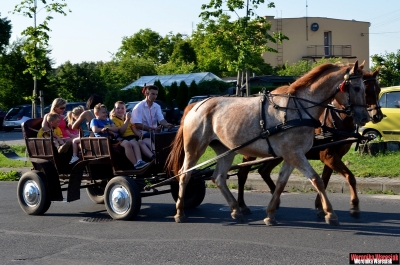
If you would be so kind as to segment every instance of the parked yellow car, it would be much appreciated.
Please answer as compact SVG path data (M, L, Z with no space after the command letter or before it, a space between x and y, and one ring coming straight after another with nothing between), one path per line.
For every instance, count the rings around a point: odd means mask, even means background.
M400 141L400 86L394 86L392 87L382 88L379 97L379 101L383 115L384 115L383 119L379 123L373 124L372 122L368 122L365 126L360 129L360 133L363 135L372 134L377 137L381 137L385 141Z

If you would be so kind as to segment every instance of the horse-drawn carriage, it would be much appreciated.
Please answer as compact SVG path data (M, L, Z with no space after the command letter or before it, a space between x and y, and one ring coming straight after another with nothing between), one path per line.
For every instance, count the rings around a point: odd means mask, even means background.
M37 138L36 134L42 123L42 118L27 120L22 126L22 130L26 145L27 158L18 156L12 152L4 153L7 157L14 159L29 160L34 168L29 172L24 173L19 180L17 193L19 203L23 211L31 215L42 215L49 209L52 201L63 201L70 202L80 199L80 189L86 189L88 195L91 200L98 204L104 203L109 214L113 219L124 220L133 219L140 210L142 197L150 196L167 193L171 193L173 199L177 200L178 192L178 183L175 178L170 178L163 171L165 160L169 153L171 143L175 136L176 131L167 131L155 134L155 160L151 161L149 165L139 170L134 169L119 145L114 146L108 137L81 137L81 160L77 163L70 165L69 161L72 154L72 149L65 153L59 153L53 143L52 138ZM187 208L194 208L201 204L205 196L205 180L212 174L208 169L199 173L190 186L191 191L186 198ZM159 187L163 186L160 190L156 188L144 188L155 184ZM63 191L66 191L66 197L63 196Z
M68 163L71 154L59 154L52 143L51 139L34 138L32 133L41 123L40 119L29 120L22 126L29 159L35 168L21 177L18 187L18 197L21 207L26 213L36 215L46 213L52 201L73 201L80 198L80 188L86 188L89 196L96 203L104 202L109 215L115 219L126 220L134 218L139 213L142 197L150 196L170 192L177 204L176 222L181 222L185 219L183 208L194 208L201 204L205 195L205 180L211 179L217 184L232 210L231 217L241 219L243 207L234 199L226 184L227 172L231 169L261 164L276 158L270 156L281 157L284 161L275 191L267 210L268 216L264 221L268 225L276 225L274 213L279 202L279 197L293 168L297 167L313 184L320 196L322 215L329 224L338 224L338 220L326 195L324 184L307 160L306 154L311 148L315 150L325 149L331 146L360 141L355 133L346 134L352 138L341 140L330 139L322 145L312 147L314 140L314 128L322 124L318 121L326 108L351 116L351 123L362 124L371 119L382 119L377 97L379 93L375 77L377 73L363 73L357 63L351 66L322 65L295 82L293 86L279 89L270 94L255 98L244 99L236 98L215 98L192 105L192 109L186 109L178 132L165 132L155 135L155 145L156 159L151 166L141 170L132 170L127 168L123 158L113 146L108 138L81 138L82 160L71 167ZM209 144L216 152L218 161L215 170L208 169L195 172L197 161ZM271 157L231 166L236 151L250 157ZM355 190L355 180L353 174L346 177L353 190L351 203L357 203L355 211L358 211L358 201ZM179 185L175 177L170 177L162 171L166 170L179 176ZM327 105L333 98L337 101L338 107ZM335 158L340 160L344 154L337 154ZM62 191L67 191L66 200L62 195ZM158 190L163 186L169 186L169 189ZM368 88L363 84L372 81Z

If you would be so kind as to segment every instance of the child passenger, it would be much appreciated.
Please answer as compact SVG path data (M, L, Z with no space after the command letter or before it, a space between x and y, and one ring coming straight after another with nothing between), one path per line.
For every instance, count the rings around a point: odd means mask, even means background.
M68 124L71 125L75 122L76 118L77 120L81 114L85 111L84 107L80 105L80 106L75 107L73 110L68 112L67 115L68 120ZM79 137L75 137L72 142L73 152L73 154L69 164L73 164L79 160L78 154L79 150L80 139ZM83 136L86 137L90 136L90 132L85 122L84 122L80 124L80 128L83 132Z
M63 153L67 151L69 147L69 145L62 139L63 135L61 130L59 126L61 119L59 114L55 113L48 113L46 117L47 124L49 125L53 133L53 139L54 143L57 148L59 153ZM37 136L39 138L46 138L50 137L50 135L49 131L45 131L44 128L41 128L38 133Z
M96 118L91 120L90 126L93 132L96 137L107 137L108 135L107 131L115 136L119 136L118 135L119 128L115 125L113 121L108 118L107 113L107 109L105 105L101 104L97 104L94 108L94 113ZM126 156L133 165L135 169L140 169L146 166L148 163L145 162L136 158L131 145L128 140L122 140L121 145L124 148Z
M115 124L119 129L119 134L132 145L135 155L138 161L142 160L141 152L147 157L154 160L154 155L146 144L146 143L140 140L139 142L137 141L139 137L136 135L141 135L141 132L137 129L135 127L130 121L131 117L130 113L126 113L126 107L125 103L121 101L117 101L114 106L114 109L110 113L111 118Z

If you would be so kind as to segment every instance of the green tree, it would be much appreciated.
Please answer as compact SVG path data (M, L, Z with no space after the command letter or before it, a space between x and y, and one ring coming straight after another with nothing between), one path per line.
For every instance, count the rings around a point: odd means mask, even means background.
M196 82L193 80L190 85L188 89L188 97L189 99L194 96L199 95L198 92L198 88Z
M4 51L5 47L9 45L9 40L11 36L11 28L12 28L10 20L7 20L7 17L3 18L0 17L0 56ZM1 16L1 12L0 14Z
M161 83L160 80L156 80L154 83L154 85L156 85L159 89L157 99L165 102L167 101L166 91L164 87Z
M167 91L167 103L170 105L172 105L172 100L176 99L178 94L178 86L177 82L173 82L169 87Z
M52 77L51 85L56 92L57 90L57 95L69 101L86 101L91 94L97 94L105 98L108 89L101 75L99 64L92 62L83 62L79 64L71 64L68 60L67 62L59 66Z
M173 52L175 43L182 41L182 35L180 34L175 35L169 34L163 38L160 34L149 29L143 29L129 37L124 37L121 46L116 54L116 59L120 60L124 58L139 58L151 60L156 65L160 64L164 64L168 62L170 57Z
M392 52L379 55L377 54L371 56L373 66L371 67L373 71L380 67L379 74L379 81L381 87L386 87L400 85L400 49L396 53Z
M22 48L25 53L25 59L28 64L28 66L25 72L29 72L33 77L34 81L34 99L33 104L36 105L36 100L38 99L37 92L37 81L47 74L46 64L49 51L49 45L48 43L50 38L48 34L50 32L49 23L53 18L50 14L53 13L57 13L66 16L67 14L64 10L68 4L64 3L54 2L47 4L45 0L39 0L45 5L39 10L44 10L48 13L43 22L38 25L36 23L36 16L38 8L36 4L36 0L23 0L20 4L16 5L12 14L18 13L30 18L34 18L34 26L28 26L21 34L27 38ZM36 117L35 108L33 108L33 117ZM63 2L66 0L61 0L59 1Z
M326 63L336 63L340 62L343 58L322 58L322 59L316 62L305 60L298 61L298 62L291 65L287 62L279 69L276 69L276 74L279 76L301 76L308 72L312 69L319 65Z
M211 0L208 5L202 5L201 17L203 22L199 24L195 33L192 38L195 49L197 54L198 66L200 70L207 69L220 76L234 75L239 71L249 71L257 73L262 71L259 66L264 64L261 56L262 52L275 52L277 51L267 46L266 43L280 41L287 38L281 32L277 32L272 36L267 33L271 26L264 18L257 15L254 10L258 8L259 5L264 3L264 0L255 0L247 1L246 5L244 0ZM237 17L237 19L232 21L232 17L228 13L237 15L242 9L246 9L244 17ZM274 7L274 3L270 3L267 7Z
M18 39L12 43L7 47L2 55L0 55L0 109L8 109L19 104L27 104L31 103L32 89L32 76L24 72L28 65L24 58L24 51L21 49L24 44L24 39ZM40 80L38 80L37 85L38 89L43 91L46 99L49 97L54 98L55 94L53 89L48 86L49 82L47 75ZM46 71L50 72L52 71L50 59L47 58L46 65Z
M178 91L176 100L179 108L183 110L186 107L189 100L188 95L188 88L187 84L183 81L181 81L178 88Z

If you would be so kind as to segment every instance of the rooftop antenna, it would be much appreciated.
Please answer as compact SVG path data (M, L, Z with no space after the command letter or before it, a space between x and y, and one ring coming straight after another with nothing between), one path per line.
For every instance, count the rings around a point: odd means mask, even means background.
M307 0L306 1L306 39L308 42L308 7Z

